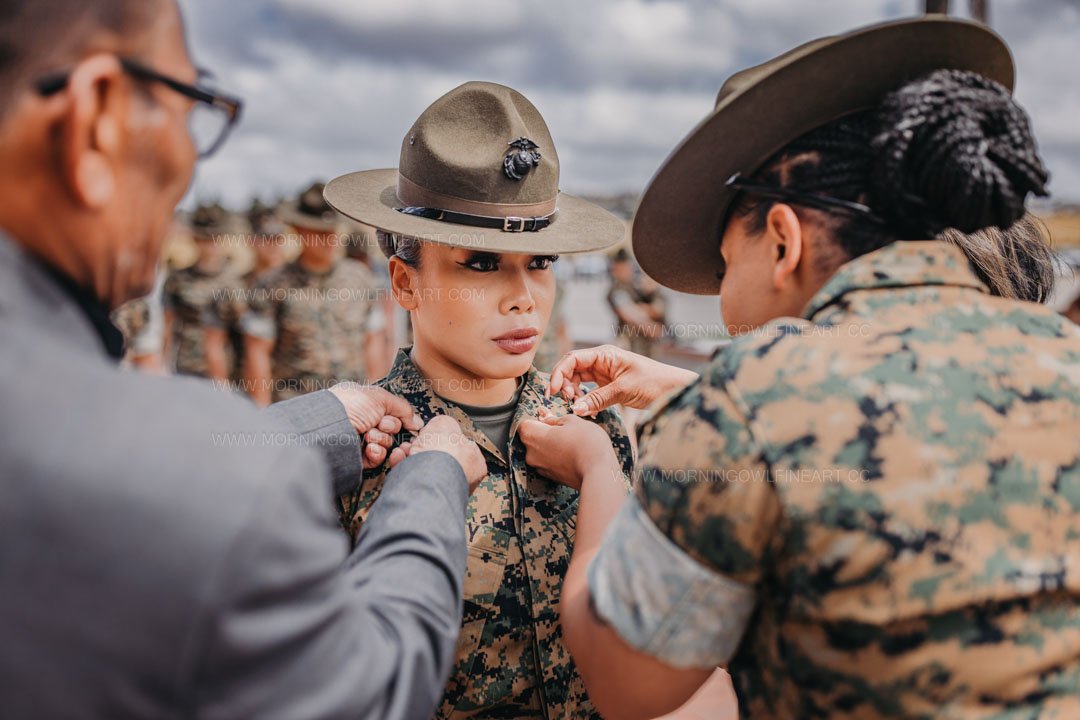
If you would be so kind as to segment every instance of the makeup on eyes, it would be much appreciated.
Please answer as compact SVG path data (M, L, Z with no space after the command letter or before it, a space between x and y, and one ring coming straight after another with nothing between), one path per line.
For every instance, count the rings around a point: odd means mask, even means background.
M467 257L466 260L456 263L461 267L478 272L494 272L498 270L502 257L499 253L475 252ZM550 268L553 263L559 259L559 255L538 255L533 257L530 263L530 269L534 269L545 270ZM494 266L484 269L474 267L481 263L487 263ZM531 266L539 262L544 266L534 268Z

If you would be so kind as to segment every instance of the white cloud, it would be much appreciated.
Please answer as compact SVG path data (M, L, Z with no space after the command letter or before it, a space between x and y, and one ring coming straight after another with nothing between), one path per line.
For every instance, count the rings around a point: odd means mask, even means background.
M193 194L239 205L254 195L292 194L314 178L327 178L350 170L395 165L402 135L424 107L457 84L479 78L518 88L540 108L552 129L563 165L563 189L572 192L640 192L666 155L709 110L724 78L741 67L761 61L812 38L872 22L916 13L922 0L534 0L460 0L432 2L417 0L270 0L229 4L204 0L180 0L189 17L191 43L199 63L209 66L247 101L244 122L219 155L200 168ZM1060 198L1080 199L1080 90L1073 76L1080 61L1080 6L1073 0L1040 0L1037 15L1024 0L997 0L991 4L992 23L1011 42L1018 64L1018 98L1028 108L1053 177L1052 188Z

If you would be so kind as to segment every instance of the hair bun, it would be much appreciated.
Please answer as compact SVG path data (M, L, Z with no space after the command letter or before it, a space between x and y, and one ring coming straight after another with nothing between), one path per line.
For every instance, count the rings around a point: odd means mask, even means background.
M1003 86L976 73L956 70L938 70L891 93L879 107L878 129L871 144L876 156L875 168L871 175L873 207L899 229L910 235L932 237L948 226L967 233L989 226L1007 228L1023 215L1027 193L1045 196L1048 172L1039 158L1027 115Z

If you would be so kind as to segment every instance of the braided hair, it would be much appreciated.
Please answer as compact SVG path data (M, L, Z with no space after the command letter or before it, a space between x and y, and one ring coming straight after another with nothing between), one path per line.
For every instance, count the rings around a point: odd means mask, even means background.
M1001 84L969 71L937 70L890 93L878 108L846 116L811 131L785 146L752 175L753 182L867 204L884 223L855 214L831 213L822 220L846 260L871 252L899 239L930 239L951 227L967 233L993 226L1006 229L1023 216L1027 194L1045 196L1048 172L1039 158L1027 115ZM774 200L742 195L732 210L735 216L746 218L749 233L761 233Z

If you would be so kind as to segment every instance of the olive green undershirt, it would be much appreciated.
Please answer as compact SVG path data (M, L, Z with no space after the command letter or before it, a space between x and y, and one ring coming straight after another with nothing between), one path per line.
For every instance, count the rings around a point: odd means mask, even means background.
M511 426L524 385L524 376L519 381L513 396L507 403L494 406L473 406L458 402L456 404L466 413L477 428L487 436L496 447L503 449L508 446Z

